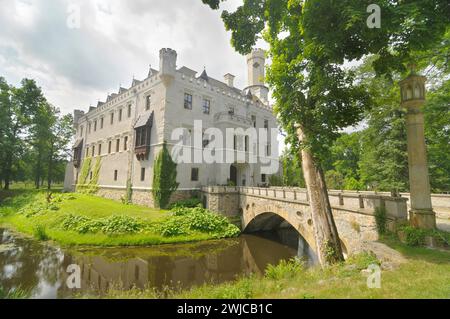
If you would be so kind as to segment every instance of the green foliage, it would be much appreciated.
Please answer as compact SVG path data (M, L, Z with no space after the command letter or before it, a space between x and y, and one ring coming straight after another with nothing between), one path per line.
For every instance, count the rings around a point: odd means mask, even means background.
M290 279L295 278L299 274L305 270L304 266L303 261L297 258L295 258L288 260L283 260L276 266L272 265L268 265L265 271L265 277L271 279L275 280Z
M101 232L108 235L125 234L134 234L140 232L144 227L143 222L135 218L123 215L116 215L101 219L92 219L84 216L70 214L65 216L61 223L61 228L65 230L70 230L75 231L81 234Z
M283 178L283 186L306 187L302 169L301 161L299 160L299 156L298 152L291 152L287 149L285 149L280 159L281 164L282 162Z
M86 157L88 158L83 159L83 161L79 175L78 182L76 188L78 192L82 192L84 188L88 183L88 179L91 168L92 158L90 157Z
M405 226L400 229L405 235L406 244L409 246L420 246L424 245L425 241L425 238L427 234L427 231L423 229L416 228L411 226Z
M387 230L387 224L386 226L387 221L387 217L386 208L384 207L376 207L375 212L375 217L378 234L381 235L385 234Z
M202 205L202 203L201 199L197 197L193 197L185 200L181 200L171 204L168 209L172 209L177 207L181 207L194 208L200 205Z
M236 225L230 223L226 217L214 213L199 206L194 208L182 207L178 206L173 209L172 208L173 216L163 221L159 227L161 234L168 237L172 236L176 236L193 232L202 232L211 234L214 238L236 237L240 232Z
M177 167L176 163L172 160L171 156L167 148L167 145L164 141L163 148L156 158L154 165L154 169L153 182L152 189L153 197L156 207L162 208L166 208L170 202L170 198L173 192L175 192L178 187L179 183L176 182L177 172L176 167Z
M270 175L269 180L269 185L272 186L283 186L283 178L281 176L274 174L276 175Z
M48 234L47 233L46 228L44 225L38 224L33 229L33 234L36 239L43 241L47 241L49 238Z
M9 290L7 290L1 286L0 287L0 299L25 299L29 298L30 294L30 292L19 287L20 288L13 288Z
M361 270L366 269L372 264L381 265L381 262L379 261L374 253L370 251L364 251L364 252L356 254L350 255L346 262L348 264L355 265L357 268L357 270Z

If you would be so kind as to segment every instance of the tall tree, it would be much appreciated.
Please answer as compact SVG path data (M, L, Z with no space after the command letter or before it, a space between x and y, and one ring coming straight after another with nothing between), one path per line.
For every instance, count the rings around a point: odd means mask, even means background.
M74 133L73 124L73 117L71 114L61 115L59 109L50 105L50 109L54 115L55 119L53 123L50 127L50 135L48 141L47 171L47 187L49 191L51 189L52 181L57 179L61 180L61 170L58 175L58 162L60 167L62 162L64 168L65 168L64 164L69 155L71 142L70 142Z
M4 188L9 190L9 188L14 171L13 170L15 165L23 152L23 138L28 132L29 127L31 123L33 114L35 114L38 107L45 99L40 88L36 84L34 80L24 79L21 83L21 87L17 88L12 88L10 102L1 105L5 113L6 124L5 122L4 150L5 154L3 164Z

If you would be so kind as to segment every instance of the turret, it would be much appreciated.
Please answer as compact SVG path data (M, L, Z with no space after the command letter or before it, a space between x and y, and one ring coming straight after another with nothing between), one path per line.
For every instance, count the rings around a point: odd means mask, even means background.
M78 123L81 118L85 115L85 112L81 110L74 110L73 124L75 128L78 126Z
M255 96L264 102L268 102L268 89L265 85L264 81L265 77L265 51L261 49L256 49L246 56L247 60L248 74L248 85L247 89Z
M159 74L165 85L169 85L172 80L175 77L176 71L177 52L176 51L169 48L164 48L160 50L160 67Z

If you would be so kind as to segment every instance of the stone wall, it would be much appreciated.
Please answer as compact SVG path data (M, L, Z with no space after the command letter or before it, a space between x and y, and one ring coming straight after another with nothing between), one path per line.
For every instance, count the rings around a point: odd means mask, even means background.
M239 191L237 187L216 186L212 187L208 187L202 188L202 198L205 208L206 208L212 211L219 212L224 215L230 217L239 216L239 211L240 207L239 202Z
M151 207L154 207L154 203L152 194L151 190L145 189L133 189L132 198L132 203L134 204ZM121 188L101 187L97 193L97 195L106 198L118 201L122 201L122 199L126 197L126 188ZM177 190L172 194L170 202L171 203L191 198L198 195L199 190Z

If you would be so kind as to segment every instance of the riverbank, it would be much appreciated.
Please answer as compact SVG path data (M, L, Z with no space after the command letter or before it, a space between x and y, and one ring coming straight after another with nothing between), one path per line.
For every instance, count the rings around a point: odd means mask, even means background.
M49 197L46 191L26 190L0 191L0 225L31 236L43 241L52 240L63 246L83 245L98 246L135 246L189 242L232 237L238 234L239 230L225 218L202 209L190 209L169 211L159 210L137 205L126 205L119 202L85 194L63 194L59 192L55 192ZM193 224L194 216L199 222Z
M293 262L283 262L277 266L267 268L264 276L255 276L245 277L233 282L216 285L205 285L185 291L174 291L165 296L171 298L189 299L216 298L222 299L249 298L318 299L341 298L361 298L365 299L380 298L450 298L450 251L440 250L434 250L418 247L409 247L392 238L387 238L382 241L401 254L405 260L401 263L394 266L379 260L372 253L363 253L352 257L344 263L323 269L319 268L306 269ZM133 289L128 291L110 290L105 298L161 298L159 294L153 290L143 290ZM380 288L367 288L368 265L379 264L382 270Z

